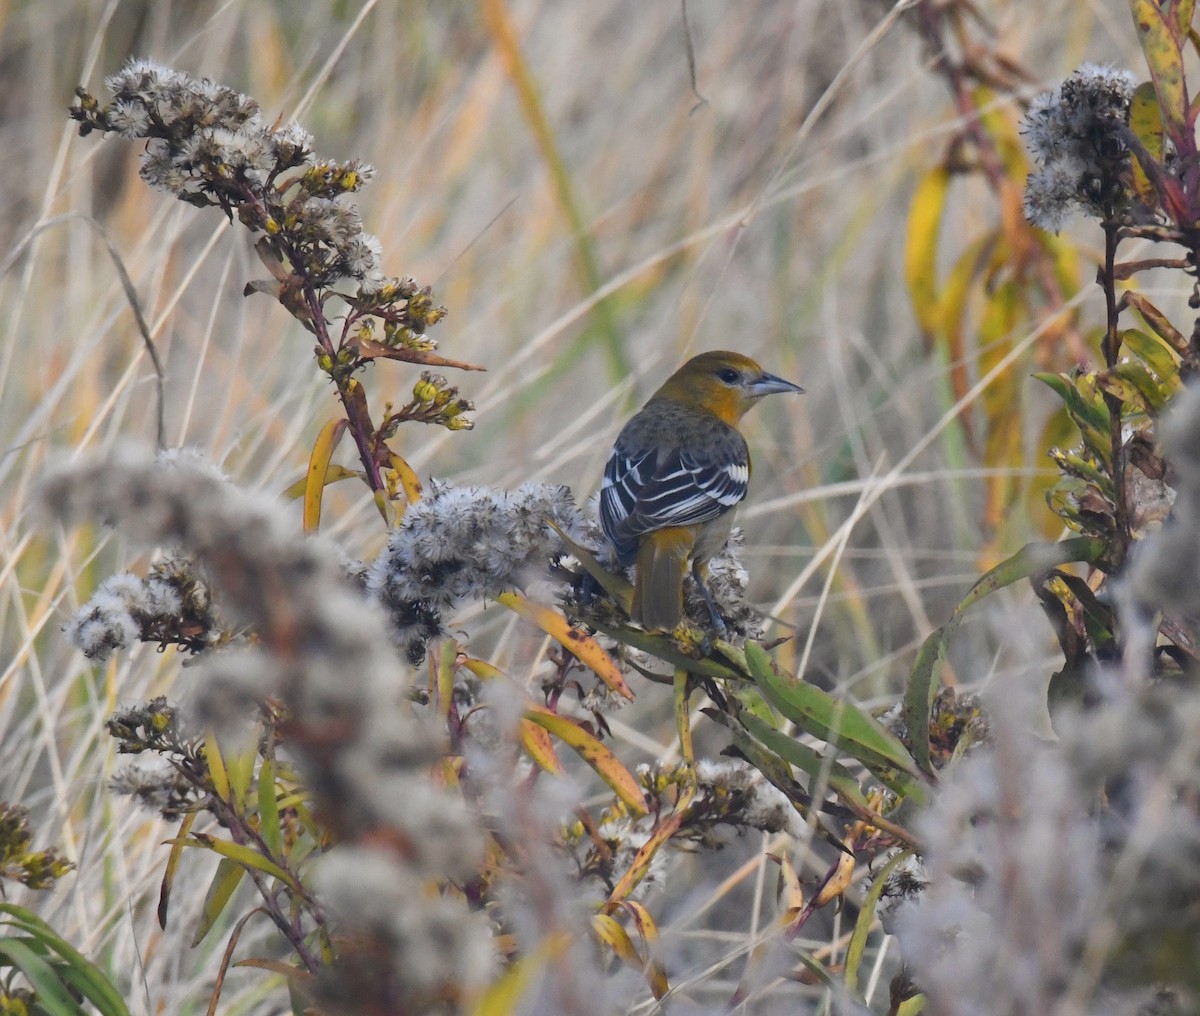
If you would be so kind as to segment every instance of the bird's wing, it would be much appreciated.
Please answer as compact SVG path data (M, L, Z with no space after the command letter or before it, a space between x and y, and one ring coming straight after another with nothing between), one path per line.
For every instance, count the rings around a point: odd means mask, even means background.
M733 507L746 496L749 478L748 454L729 455L729 447L722 449L725 454L717 458L682 449L661 452L654 450L635 455L625 453L618 444L609 459L601 489L600 508L602 525L623 563L628 563L636 552L638 537L647 532L668 527L693 525L712 520Z

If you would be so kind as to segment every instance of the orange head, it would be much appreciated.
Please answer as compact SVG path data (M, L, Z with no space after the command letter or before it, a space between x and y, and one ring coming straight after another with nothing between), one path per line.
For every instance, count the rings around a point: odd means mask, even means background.
M803 388L765 371L753 360L741 354L728 351L709 351L695 356L676 371L655 393L654 398L682 402L709 410L727 423L733 425L764 396L774 393L803 393Z

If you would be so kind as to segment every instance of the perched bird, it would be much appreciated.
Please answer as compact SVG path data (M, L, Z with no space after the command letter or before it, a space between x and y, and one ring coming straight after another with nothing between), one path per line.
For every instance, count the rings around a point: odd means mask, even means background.
M708 560L723 548L732 524L733 508L746 496L750 475L749 449L736 424L759 399L771 393L804 392L801 387L764 371L755 361L736 352L712 351L695 356L676 371L621 430L607 464L600 493L600 519L622 567L636 564L631 618L648 630L673 630L683 618L683 583L689 562L718 632L725 629L706 583Z

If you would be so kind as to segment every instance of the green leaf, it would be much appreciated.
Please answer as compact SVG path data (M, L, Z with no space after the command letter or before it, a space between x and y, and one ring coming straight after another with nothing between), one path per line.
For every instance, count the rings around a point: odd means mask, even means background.
M1130 383L1151 414L1157 414L1170 400L1180 387L1177 373L1174 378L1175 384L1170 384L1170 375L1164 379L1142 362L1132 359L1119 363L1112 372L1123 381Z
M1109 428L1110 415L1102 397L1083 389L1093 387L1085 376L1075 377L1064 374L1039 372L1032 375L1053 389L1063 400L1072 419L1079 428L1082 437L1091 452L1106 463L1111 456Z
M1104 540L1087 537L1078 537L1054 544L1038 543L1029 544L982 576L958 605L947 622L928 636L920 649L907 686L904 707L905 722L913 756L922 769L933 773L930 751L929 728L932 706L940 683L936 679L951 639L970 607L992 593L1022 579L1045 573L1063 564L1074 562L1097 563L1107 549Z
M754 738L784 761L808 774L813 779L809 787L810 791L819 784L824 785L844 799L861 807L869 807L867 800L853 774L842 764L806 745L747 711L742 711L738 718L746 729Z
M207 892L205 902L191 944L193 948L205 938L223 912L245 875L246 869L241 863L222 856L218 864L217 870Z
M37 1005L50 1016L83 1016L84 1010L72 997L54 967L30 944L32 940L20 938L0 938L0 966L11 965L23 974L37 994Z
M272 745L263 759L258 778L258 802L260 833L272 855L277 858L283 856L283 845L279 814L274 762Z
M1124 329L1122 333L1122 347L1130 356L1146 365L1169 390L1171 394L1176 393L1182 385L1179 379L1179 365L1180 359L1163 340L1140 329Z
M8 917L4 924L18 928L31 936L38 949L55 952L63 963L58 968L58 976L68 981L105 1016L128 1016L128 1011L121 996L105 975L81 953L63 939L44 921L25 908L12 904L0 904L0 912Z
M895 869L914 854L911 850L904 850L894 855L877 874L860 908L847 950L844 971L844 981L857 998L862 999L862 994L857 987L857 978L868 936L876 917L876 910L887 880Z
M746 657L751 673L767 700L786 717L812 735L830 742L860 761L885 783L891 778L890 769L917 776L919 770L903 744L872 717L851 702L836 698L812 685L780 672L763 649L752 641L745 646Z

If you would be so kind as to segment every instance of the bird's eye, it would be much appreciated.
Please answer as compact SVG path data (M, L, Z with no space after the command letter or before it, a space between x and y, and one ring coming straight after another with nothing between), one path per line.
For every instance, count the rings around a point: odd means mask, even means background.
M720 380L727 384L735 384L739 379L739 373L735 370L731 368L724 368L718 371L717 375Z

